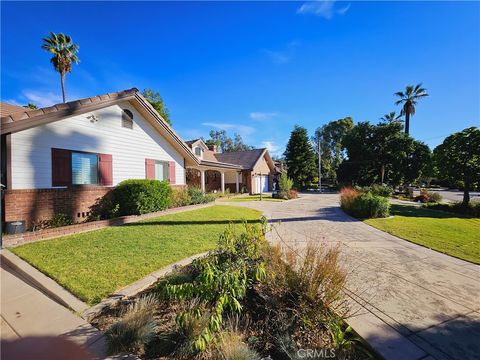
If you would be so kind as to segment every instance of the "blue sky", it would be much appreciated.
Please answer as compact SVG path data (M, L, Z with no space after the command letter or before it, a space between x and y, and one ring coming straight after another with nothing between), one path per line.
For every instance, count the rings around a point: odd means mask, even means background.
M480 126L480 2L312 2L111 2L51 3L2 2L1 27L1 100L23 104L31 102L44 106L61 101L59 77L50 66L48 53L41 50L41 38L51 31L69 33L80 46L80 62L66 80L68 100L136 87L158 89L169 108L174 128L186 139L207 136L210 129L225 129L232 135L238 131L250 145L269 147L274 154L282 153L294 124L305 126L310 132L329 121L351 115L355 121L369 120L376 123L383 114L395 110L393 93L410 84L423 83L431 95L419 104L411 123L411 134L433 147L441 142L444 136L467 127Z

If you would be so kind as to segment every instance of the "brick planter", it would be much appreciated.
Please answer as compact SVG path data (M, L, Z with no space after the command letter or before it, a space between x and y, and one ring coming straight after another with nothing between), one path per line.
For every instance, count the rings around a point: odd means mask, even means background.
M111 226L119 226L125 224L176 213L207 207L214 205L214 202L206 204L192 205L177 208L169 209L162 211L140 215L125 216L117 218L76 224L63 227L54 228L37 231L11 235L7 235L3 236L3 246L8 247L17 246L26 243L42 240L52 239L57 237L91 231Z

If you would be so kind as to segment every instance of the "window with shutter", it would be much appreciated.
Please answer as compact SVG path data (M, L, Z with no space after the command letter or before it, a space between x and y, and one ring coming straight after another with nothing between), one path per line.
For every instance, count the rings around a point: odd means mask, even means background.
M52 148L51 152L52 156L52 186L67 186L71 185L72 176L71 157L71 151L69 150Z
M98 155L89 153L72 152L72 185L84 185L99 184L99 178Z

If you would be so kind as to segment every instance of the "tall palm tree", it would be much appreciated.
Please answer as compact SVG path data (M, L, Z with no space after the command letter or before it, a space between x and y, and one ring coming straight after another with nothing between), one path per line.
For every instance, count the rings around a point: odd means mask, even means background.
M402 114L396 115L396 112L394 111L387 114L380 118L380 120L387 123L395 122L399 122L403 121L401 119Z
M405 133L409 135L410 116L413 116L415 113L415 107L418 101L422 98L428 96L426 89L422 87L422 84L418 84L415 86L410 85L406 86L405 92L401 91L394 94L400 99L395 102L395 105L402 105L401 115L405 115Z
M65 89L65 74L72 71L72 62L78 65L79 59L76 54L80 47L72 41L71 37L62 33L55 34L53 31L48 37L43 38L43 42L42 49L48 51L53 55L50 61L55 69L55 70L59 72L61 76L62 97L64 103L66 102Z

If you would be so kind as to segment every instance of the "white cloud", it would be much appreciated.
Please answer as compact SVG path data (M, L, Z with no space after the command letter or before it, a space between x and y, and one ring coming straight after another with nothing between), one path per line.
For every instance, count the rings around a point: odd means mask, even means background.
M350 7L350 3L346 6L340 9L335 6L337 0L320 0L316 1L312 1L303 3L300 8L296 9L298 14L313 14L322 17L326 19L330 19L336 14L344 15Z
M295 54L296 49L299 45L299 42L295 41L290 41L292 42L287 43L284 49L280 50L263 49L263 51L271 60L273 62L277 64L285 64L291 61L291 60Z
M281 148L273 141L262 141L261 143L261 147L264 148L266 148L269 152L271 156L281 156L283 152Z
M209 122L205 122L201 125L211 127L222 130L231 130L243 136L246 136L254 132L256 130L252 127L240 124L230 123L223 123Z
M274 112L251 112L249 115L250 118L254 120L267 120L272 118L278 116L278 113Z
M39 107L45 107L60 103L62 102L62 98L60 94L55 94L52 92L44 92L29 90L25 90L22 94L25 99L29 102L33 103Z

